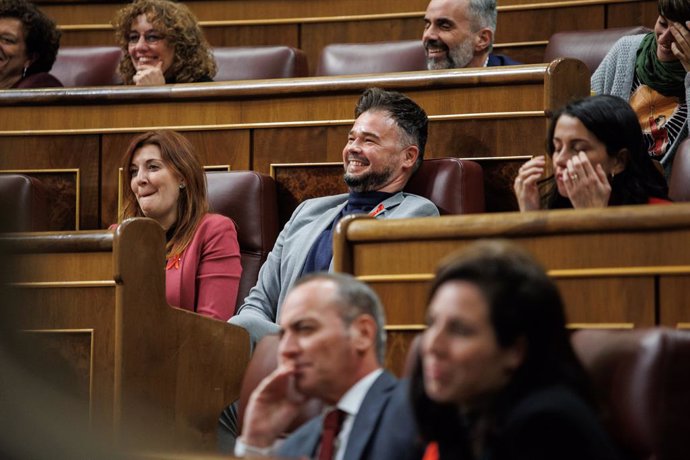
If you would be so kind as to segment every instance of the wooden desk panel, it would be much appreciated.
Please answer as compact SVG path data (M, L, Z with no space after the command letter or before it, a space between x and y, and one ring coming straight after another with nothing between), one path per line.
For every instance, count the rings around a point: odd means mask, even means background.
M50 225L52 230L98 229L99 221L99 139L97 135L86 134L79 136L51 135L38 137L9 135L0 137L0 172L14 171L35 176L45 184L50 194ZM8 110L4 116L11 118L19 115ZM25 118L24 124L33 118Z
M11 251L14 270L11 279L18 292L18 301L2 307L3 326L28 331L23 337L24 341L40 338L40 344L50 343L49 356L60 356L61 383L67 383L67 390L80 396L94 428L106 428L109 436L131 448L136 447L216 450L215 435L219 413L238 397L241 380L249 358L249 338L243 329L170 306L165 302L164 271L164 234L159 225L150 219L137 219L124 222L116 232L75 232L3 235L0 239L3 251ZM50 362L41 361L47 369Z
M334 269L355 275L371 284L380 294L389 314L388 324L394 334L401 334L400 343L406 343L410 335L423 328L428 286L437 265L445 256L481 238L507 238L526 248L544 265L561 289L570 323L577 328L628 328L658 325L690 324L690 247L686 243L690 235L690 204L675 204L668 206L634 206L578 211L569 210L531 213L508 213L381 221L361 217L340 222L334 240ZM393 367L400 370L401 360Z

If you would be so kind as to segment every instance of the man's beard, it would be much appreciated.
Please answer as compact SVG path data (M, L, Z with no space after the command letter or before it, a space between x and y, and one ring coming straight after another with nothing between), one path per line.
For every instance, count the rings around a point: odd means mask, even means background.
M446 69L465 68L471 61L474 56L473 44L471 39L467 39L456 47L450 50L445 44L438 40L430 40L426 43L425 48L431 47L446 50L446 55L445 59L438 61L434 59L427 57L427 66L428 70L437 70Z
M347 172L344 175L344 180L350 190L358 193L374 191L378 190L388 183L393 172L392 168L386 166L382 171L378 172L373 171L367 172L358 176L354 176Z

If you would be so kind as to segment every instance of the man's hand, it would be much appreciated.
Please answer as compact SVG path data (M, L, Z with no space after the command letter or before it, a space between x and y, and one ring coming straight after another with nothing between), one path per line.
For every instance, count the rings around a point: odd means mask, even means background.
M290 365L283 364L263 380L251 395L245 414L244 423L241 438L244 443L251 446L262 448L271 446L297 416L306 399L292 387L293 383L294 368Z
M160 61L154 66L140 66L133 77L134 84L140 86L148 86L165 85L165 78L162 71L162 61Z

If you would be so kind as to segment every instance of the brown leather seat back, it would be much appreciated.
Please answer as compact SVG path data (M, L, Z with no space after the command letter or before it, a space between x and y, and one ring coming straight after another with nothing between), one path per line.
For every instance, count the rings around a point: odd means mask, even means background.
M630 27L613 28L598 30L568 31L555 33L550 38L544 54L544 62L550 62L559 57L575 58L585 63L592 75L605 56L618 39L624 36L651 32L648 28L640 26Z
M690 139L686 139L679 145L674 157L672 166L671 175L669 181L669 197L674 201L690 201Z
M250 361L243 378L238 405L238 432L241 432L244 415L251 394L263 379L276 369L278 364L278 355L279 337L275 335L268 335L261 339L255 348ZM287 433L291 432L310 419L319 414L323 406L322 402L315 400L309 400L303 407L299 415L288 428Z
M687 458L690 429L690 332L661 328L643 330L623 331L608 331L582 330L573 334L573 343L575 350L591 376L596 390L602 401L607 424L614 438L631 458L663 460Z
M272 249L278 234L278 220L276 186L274 180L269 176L252 171L234 171L230 172L206 172L210 210L231 218L236 224L239 244L241 252L241 261L243 270L238 293L237 306L241 306L249 290L256 284L259 269Z
M48 198L46 189L40 180L29 176L14 174L0 174L0 213L2 220L0 224L0 231L5 232L36 231L43 231L48 230L49 223L48 214Z
M433 159L425 159L421 167L412 177L404 189L407 192L422 196L433 202L437 207L442 215L453 214L482 213L485 209L483 174L481 166L476 162L454 158L435 158Z
M61 47L58 52L56 60L51 73L62 82L65 87L94 86L104 86L120 84L121 80L117 74L117 68L122 55L120 48L113 46L86 46L82 47Z
M424 49L421 40L408 40L406 41L350 44L333 44L325 46L322 51L316 72L317 76L330 76L360 74L426 70L426 61Z
M213 50L218 69L213 81L223 81L261 79L286 78L305 77L308 73L306 56L302 50L286 46L257 46L255 47L218 47Z

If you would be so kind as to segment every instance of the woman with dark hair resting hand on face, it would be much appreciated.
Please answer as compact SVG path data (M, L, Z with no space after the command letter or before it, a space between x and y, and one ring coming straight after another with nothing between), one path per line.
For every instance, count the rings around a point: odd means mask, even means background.
M548 157L536 156L522 165L514 182L514 191L521 211L562 208L598 208L616 205L659 203L668 202L668 189L665 179L645 150L640 126L635 114L625 100L612 96L592 96L569 104L552 115L547 143ZM544 173L548 170L550 175L544 179Z

